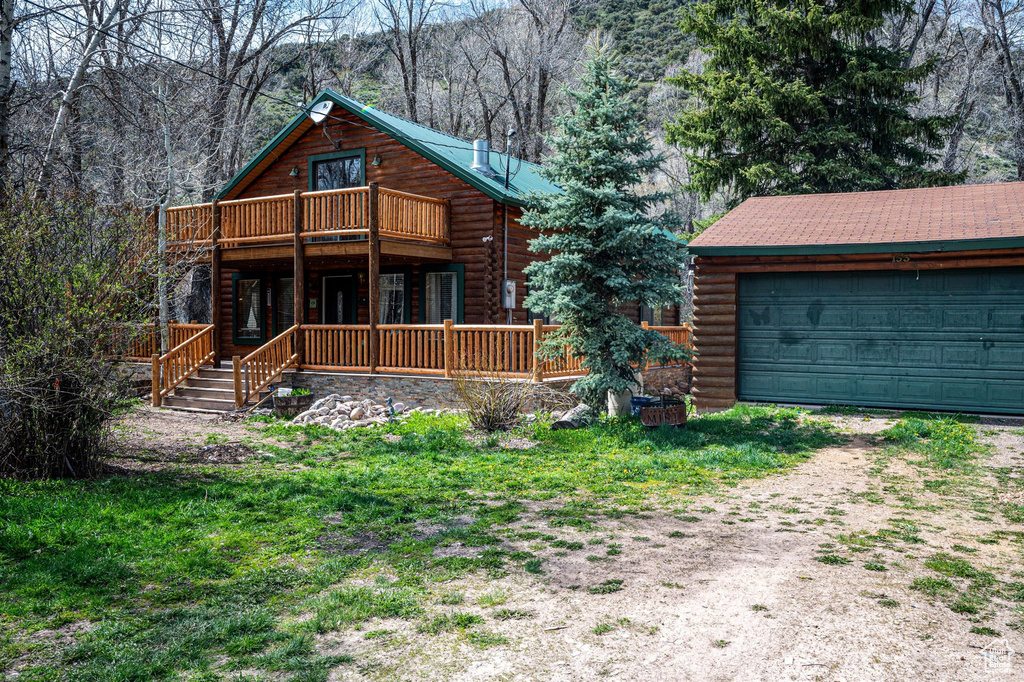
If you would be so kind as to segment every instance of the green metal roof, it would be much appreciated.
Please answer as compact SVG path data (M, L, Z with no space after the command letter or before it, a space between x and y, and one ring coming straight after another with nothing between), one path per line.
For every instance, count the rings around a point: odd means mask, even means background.
M543 177L539 165L512 158L512 175L507 192L504 187L504 171L508 157L495 151L490 151L490 165L499 175L489 177L472 170L473 154L473 143L435 130L392 114L387 113L329 89L325 89L307 106L306 110L325 100L332 100L336 107L342 108L371 126L390 136L497 201L515 206L522 206L526 195L533 192L562 192L557 185ZM308 117L305 111L296 116L243 168L218 193L218 198L224 197L285 140Z

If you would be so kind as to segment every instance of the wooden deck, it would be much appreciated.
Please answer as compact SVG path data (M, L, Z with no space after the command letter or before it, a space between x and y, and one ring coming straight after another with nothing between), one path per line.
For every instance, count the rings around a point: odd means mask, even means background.
M548 378L583 376L586 372L581 359L567 350L555 357L540 356L540 345L545 335L558 329L557 325L543 325L539 319L532 325L457 325L448 320L443 324L343 325L295 325L243 358L235 356L231 361L236 406L240 407L279 378L284 371L291 369L363 373L400 374L451 378L460 375L498 376L540 382ZM212 325L189 325L181 333L190 335L165 355L153 354L153 404L159 406L163 397L214 357L211 343ZM668 327L652 327L678 344L689 346L691 337L689 325Z
M451 260L451 201L371 186L348 189L295 193L176 207L167 210L167 243L169 251L205 252L220 247L223 261L293 258L296 243L304 245L307 256L369 256L371 224L377 226L381 254L441 260Z

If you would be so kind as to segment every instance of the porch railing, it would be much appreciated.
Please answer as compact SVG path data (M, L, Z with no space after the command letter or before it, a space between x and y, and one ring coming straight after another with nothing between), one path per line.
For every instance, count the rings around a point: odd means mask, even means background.
M304 356L301 368L315 370L366 371L370 370L369 347L370 325L302 325Z
M299 365L302 369L318 370L454 376L463 373L489 373L541 381L545 378L580 376L586 373L581 360L567 348L558 357L539 357L539 342L546 335L558 329L558 325L544 325L538 320L532 325L456 325L447 320L444 324L383 324L375 326L378 343L376 363L371 359L370 325L301 325L302 350ZM655 329L678 343L689 344L689 326L659 327Z
M372 201L376 196L379 232L383 236L445 244L450 243L450 206L447 200L370 186L345 189L286 194L217 202L221 246L232 247L286 243L293 239L298 213L302 238L307 240L343 236L359 237L368 234ZM167 235L169 248L183 248L196 243L210 240L214 229L214 211L212 202L167 209Z
M385 372L403 372L417 374L425 374L444 375L446 371L445 344L445 325L420 325L391 324L377 326L379 342L379 365L376 371Z
M676 345L688 347L692 344L691 331L690 325L684 325L680 326L649 326L648 328L658 332L665 336ZM673 367L684 366L690 363L681 359L681 360L652 362L648 363L647 367Z
M220 238L222 245L227 247L276 242L280 242L284 236L292 237L293 233L295 194L286 194L251 199L224 201L217 203L220 210Z
M213 222L212 203L169 208L166 212L166 225L167 241L170 248L181 248L193 246L207 242L211 239L213 228Z
M160 354L161 341L156 324L143 325L141 333L130 343L125 360L140 362L149 362L154 354ZM172 322L168 325L169 347L174 348L201 331L209 325L190 323L182 323Z
M250 398L268 386L288 368L298 365L299 359L296 342L300 329L300 325L296 324L241 360L237 355L233 359L233 385L236 408L241 408Z
M154 353L152 357L152 405L160 406L164 397L201 367L211 362L214 356L213 347L214 324L196 325L179 326L178 335L191 333L185 339L162 356Z

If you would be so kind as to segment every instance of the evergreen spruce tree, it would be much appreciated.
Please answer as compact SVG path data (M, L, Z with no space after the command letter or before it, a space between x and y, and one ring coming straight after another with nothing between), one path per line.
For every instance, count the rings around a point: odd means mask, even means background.
M615 69L615 57L605 48L593 46L583 69L581 89L568 91L573 110L555 120L555 134L548 139L555 152L546 161L545 175L561 187L564 193L533 195L521 222L543 234L530 242L531 250L552 256L528 265L529 293L525 304L532 311L550 315L561 324L559 331L546 337L545 352L558 355L566 346L582 360L589 373L572 388L587 404L601 405L608 390L622 392L634 383L633 367L650 357L677 356L684 352L657 332L644 329L621 313L623 306L643 304L655 309L680 301L682 294L677 274L684 255L684 244L673 232L680 222L673 213L652 214L665 197L660 193L638 194L635 188L662 163L645 134L643 116L630 97L632 84Z
M912 11L904 0L708 0L694 5L684 13L680 29L695 36L708 59L699 72L683 74L669 81L689 92L692 104L668 129L668 140L688 150L692 187L706 198L719 189L726 189L735 203L750 196L824 192L844 192L938 185L961 181L962 176L927 169L943 143L942 131L952 122L944 117L915 117L909 110L919 100L910 86L926 77L934 67L930 62L906 68L904 53L875 43L872 33L882 25L886 14Z

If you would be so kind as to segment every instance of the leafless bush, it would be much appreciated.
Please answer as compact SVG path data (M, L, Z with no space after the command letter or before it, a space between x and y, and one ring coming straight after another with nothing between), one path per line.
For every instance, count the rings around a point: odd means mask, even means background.
M541 383L534 383L528 380L510 377L502 373L485 371L469 371L456 374L453 384L453 392L456 400L465 411L473 427L489 432L507 431L519 424L522 414L529 409L542 409L548 411L568 409L576 404L577 398L566 391Z
M81 195L52 196L36 201L27 193L0 194L0 477L43 478L90 476L96 472L108 432L109 420L128 394L126 372L110 358L127 355L127 349L145 333L144 323L152 308L152 281L144 220L133 210L101 208Z

